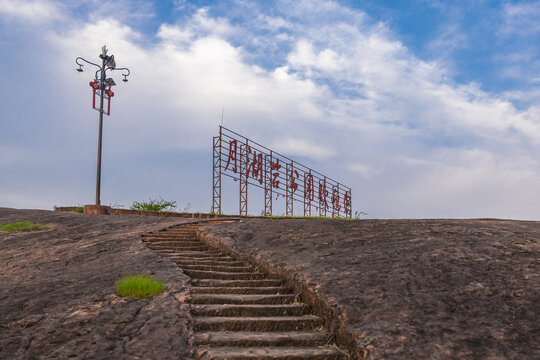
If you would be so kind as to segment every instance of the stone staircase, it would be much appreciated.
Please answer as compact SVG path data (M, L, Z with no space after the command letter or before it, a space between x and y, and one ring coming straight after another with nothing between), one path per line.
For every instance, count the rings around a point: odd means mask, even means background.
M173 259L184 272L191 277L191 300L194 323L196 353L198 359L241 360L248 359L331 360L349 359L349 355L332 344L332 335L325 330L323 319L310 313L310 307L300 301L299 296L283 285L283 279L259 271L233 257L211 248L197 238L197 229L209 222L190 224L172 227L165 230L143 235L143 240L149 248Z

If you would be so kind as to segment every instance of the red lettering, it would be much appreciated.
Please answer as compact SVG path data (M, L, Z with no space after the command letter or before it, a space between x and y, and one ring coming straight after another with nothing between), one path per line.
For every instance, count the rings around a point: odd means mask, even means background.
M314 201L314 185L313 176L309 173L305 173L304 176L304 197L310 201Z
M292 193L291 195L298 189L298 185L295 181L295 176L297 180L299 177L298 171L291 168L290 179L290 183L289 187L292 189Z
M328 192L326 188L326 179L322 180L324 181L319 181L319 202L321 206L322 209L323 205L325 209L328 209L328 205L327 200Z
M231 140L229 143L229 151L227 163L225 169L226 171L229 166L232 159L234 161L233 165L233 169L232 169L234 173L237 173L237 140Z
M332 190L332 205L334 210L339 211L341 207L340 203L340 199L339 188L335 187L333 187Z
M251 176L258 180L261 185L263 182L263 166L262 153L257 154L254 150L253 154L253 158L250 166L251 170ZM248 176L249 174L250 170L248 168Z
M278 178L279 176L279 170L282 166L279 163L279 159L276 159L276 162L271 162L271 170L274 171L274 170L277 171L272 174L273 177L272 182L272 187L276 188L280 188L279 187L280 182Z
M351 194L350 192L346 192L344 196L344 209L345 213L351 215Z

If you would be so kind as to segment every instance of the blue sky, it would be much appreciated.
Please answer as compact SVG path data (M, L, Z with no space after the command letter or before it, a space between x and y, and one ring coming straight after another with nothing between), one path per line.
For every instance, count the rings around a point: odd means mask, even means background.
M0 39L4 84L0 89L1 122L0 143L0 206L50 209L54 206L90 204L94 201L97 142L97 112L91 109L90 72L76 73L74 60L78 55L96 61L101 47L106 44L119 66L128 66L133 74L125 85L117 74L111 117L105 119L102 180L102 203L127 207L133 202L160 196L197 212L211 209L211 137L216 135L224 108L224 125L332 177L353 189L353 210L367 212L372 218L489 217L539 220L540 216L540 20L540 1L444 1L422 0L400 1L234 1L102 1L0 0ZM224 211L237 214L238 189L224 180ZM252 190L249 213L259 214L262 195Z

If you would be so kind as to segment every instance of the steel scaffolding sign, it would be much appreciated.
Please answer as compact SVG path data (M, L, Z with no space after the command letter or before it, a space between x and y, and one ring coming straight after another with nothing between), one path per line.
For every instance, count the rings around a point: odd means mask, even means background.
M295 203L303 207L303 216L340 217L352 218L352 210L351 189L322 174L224 127L219 126L219 136L213 137L213 190L212 213L221 214L221 180L223 175L239 182L239 213L242 217L248 214L248 186L253 186L264 190L264 215L271 216L273 201L278 201L280 197L285 198L286 217L294 216L294 207Z

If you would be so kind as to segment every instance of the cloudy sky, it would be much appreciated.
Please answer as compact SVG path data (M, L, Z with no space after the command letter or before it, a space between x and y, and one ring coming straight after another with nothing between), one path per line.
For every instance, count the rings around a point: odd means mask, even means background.
M55 206L93 204L95 195L98 113L91 108L91 71L77 73L74 60L78 55L97 63L101 47L106 43L118 66L129 67L132 74L126 84L117 73L110 118L104 118L102 204L128 207L134 202L160 197L177 201L180 211L190 204L190 211L209 211L211 206L211 143L223 116L223 125L352 187L353 211L367 212L369 218L455 218L488 217L540 220L540 1L426 0L397 1L365 0L250 1L70 0L0 0L0 42L3 85L0 89L0 207L51 209ZM238 213L238 186L224 178L224 212ZM265 195L252 190L249 213L260 214L258 202Z

